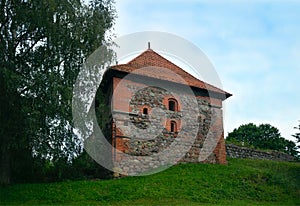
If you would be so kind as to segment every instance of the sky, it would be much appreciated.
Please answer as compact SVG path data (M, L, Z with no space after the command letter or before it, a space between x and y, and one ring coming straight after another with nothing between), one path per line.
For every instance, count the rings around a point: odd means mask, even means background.
M195 0L116 0L116 8L118 16L114 30L117 37L136 32L147 31L158 31L171 33L190 41L205 53L213 64L221 80L224 90L234 95L225 101L224 116L224 124L225 136L234 129L243 124L251 123L260 124L268 123L278 128L282 136L291 140L295 140L291 135L296 133L294 127L298 126L300 118L300 94L299 90L300 68L300 1L240 1L211 0L213 1Z

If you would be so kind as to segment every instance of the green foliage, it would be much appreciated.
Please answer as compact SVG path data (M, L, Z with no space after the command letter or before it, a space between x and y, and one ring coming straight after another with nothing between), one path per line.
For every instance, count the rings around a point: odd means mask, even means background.
M108 169L104 168L96 162L84 151L76 158L74 160L72 163L72 175L73 173L72 179L95 179L95 178L99 179L108 178L112 177L112 172L107 170Z
M229 165L195 164L182 164L174 166L165 171L154 175L137 177L128 177L115 180L84 181L66 182L46 184L20 184L8 186L0 188L0 204L6 205L10 204L35 205L43 204L44 205L299 205L300 179L299 180L300 167L299 163L294 163L256 160L238 159L229 159Z
M22 167L29 165L33 166L37 162L33 159L39 158L51 160L57 166L59 175L66 164L82 151L80 141L73 133L72 117L71 112L72 89L81 65L92 52L110 38L108 31L114 23L115 13L112 0L91 0L88 6L79 0L32 0L28 1L20 0L1 0L0 5L0 98L0 164L0 183L8 183L11 175L17 175L18 170L25 170L32 171L33 169ZM23 153L32 154L31 158L23 159ZM20 164L15 166L11 163ZM26 164L22 165L26 159Z
M292 136L296 138L297 143L300 143L300 120L299 123L298 127L294 127L294 129L295 129L299 132L297 132L293 135ZM296 146L300 149L300 145Z
M297 156L297 152L295 143L282 137L281 136L279 130L273 126L269 124L262 124L258 126L252 123L250 123L245 125L241 125L238 129L234 129L234 131L228 134L226 138L226 142L231 143L237 143L241 145L249 146L258 149L266 149L275 150L279 151L284 152L293 156Z

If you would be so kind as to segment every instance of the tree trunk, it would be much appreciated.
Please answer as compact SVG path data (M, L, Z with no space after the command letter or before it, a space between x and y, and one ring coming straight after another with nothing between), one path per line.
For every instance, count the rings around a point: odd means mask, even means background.
M0 164L0 184L9 184L10 182L11 171L10 168L10 154L7 150L3 149L1 149Z

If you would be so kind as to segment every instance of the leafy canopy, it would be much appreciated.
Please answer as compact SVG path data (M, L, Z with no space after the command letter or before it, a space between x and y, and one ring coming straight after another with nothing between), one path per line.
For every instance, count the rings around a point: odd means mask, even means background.
M297 154L296 147L295 143L282 137L278 129L270 124L261 124L258 126L252 123L248 123L250 124L243 125L229 133L226 139L227 142L234 142L239 143L243 145L247 145L259 149L267 149L281 151L289 154L294 156Z
M26 161L26 165L31 165L32 161L29 156L45 159L50 159L54 163L58 161L68 161L81 152L81 146L78 139L73 132L71 105L73 85L82 64L93 51L110 40L111 36L108 32L114 24L115 12L112 0L92 0L87 3L80 0L0 0L0 7L0 130L0 182L8 182L11 171L31 171L31 168L24 169L21 163ZM23 158L28 156L28 161Z
M292 136L296 138L296 142L299 143L300 143L300 120L299 123L298 127L294 127L294 129L295 129L299 132L297 132L293 135ZM300 149L300 145L296 146Z

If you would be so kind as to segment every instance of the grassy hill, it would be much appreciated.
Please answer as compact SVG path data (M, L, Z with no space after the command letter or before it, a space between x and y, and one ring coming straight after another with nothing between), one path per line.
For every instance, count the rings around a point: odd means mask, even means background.
M292 163L256 160L234 159L229 159L229 165L193 164L182 164L174 166L163 172L151 176L133 177L128 177L115 180L71 181L57 183L37 184L20 184L3 187L0 187L0 205L8 205L12 204L19 205L127 205L300 205L300 163Z

